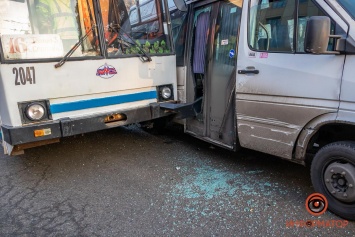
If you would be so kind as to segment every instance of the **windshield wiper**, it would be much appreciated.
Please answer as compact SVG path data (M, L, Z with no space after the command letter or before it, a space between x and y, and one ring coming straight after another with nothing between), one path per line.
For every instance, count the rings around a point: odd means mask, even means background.
M119 36L121 40L126 42L130 44L133 44L138 47L142 54L138 54L142 62L148 62L152 61L152 59L148 53L143 49L141 45L134 41L134 39L130 36L119 26L121 31L125 34L123 35L127 37L134 43L129 42L124 40L121 33L119 33L114 27L113 28L111 23L108 27L110 28Z
M67 53L58 63L53 66L56 68L58 68L62 66L67 60L77 49L84 41L85 40L86 40L89 35L93 30L96 26L94 23L91 28L87 31L85 35L80 38L79 40Z

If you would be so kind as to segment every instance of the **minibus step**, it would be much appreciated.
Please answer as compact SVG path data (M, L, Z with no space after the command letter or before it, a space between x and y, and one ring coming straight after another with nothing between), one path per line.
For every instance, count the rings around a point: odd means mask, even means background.
M193 117L198 115L201 111L202 97L200 97L197 99L192 103L179 103L181 104L173 103L161 103L160 106L161 109L168 110L168 111L176 113L176 119L183 119Z

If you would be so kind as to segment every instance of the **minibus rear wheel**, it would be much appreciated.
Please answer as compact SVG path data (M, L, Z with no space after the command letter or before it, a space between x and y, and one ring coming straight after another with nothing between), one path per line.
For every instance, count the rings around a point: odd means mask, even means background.
M316 154L312 162L311 169L311 178L315 191L324 195L328 201L328 207L332 212L345 219L350 220L355 220L355 142L343 141L329 144L320 149Z

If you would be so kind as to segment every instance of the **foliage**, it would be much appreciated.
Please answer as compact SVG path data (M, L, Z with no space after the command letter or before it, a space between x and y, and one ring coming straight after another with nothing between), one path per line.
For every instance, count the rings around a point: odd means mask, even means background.
M131 47L127 48L125 53L128 54L136 54L141 53L139 46L143 48L144 51L151 54L155 54L159 53L160 54L165 53L169 53L170 51L167 47L167 45L165 41L164 40L160 41L155 41L154 43L150 43L148 40L142 45L140 41L138 40L136 40L137 45L132 45Z

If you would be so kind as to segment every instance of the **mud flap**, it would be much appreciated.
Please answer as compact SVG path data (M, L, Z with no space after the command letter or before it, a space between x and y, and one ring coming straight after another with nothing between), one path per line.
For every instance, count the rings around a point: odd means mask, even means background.
M4 141L2 141L4 150L4 154L7 155L13 156L16 155L20 155L24 154L24 150L18 150L14 149L16 147L14 146L13 146Z

